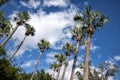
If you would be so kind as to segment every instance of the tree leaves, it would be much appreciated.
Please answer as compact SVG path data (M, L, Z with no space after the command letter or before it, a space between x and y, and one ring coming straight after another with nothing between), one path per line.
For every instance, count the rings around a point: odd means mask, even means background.
M47 41L43 39L42 39L38 42L38 46L41 51L44 51L44 49L48 49L50 45L51 44Z

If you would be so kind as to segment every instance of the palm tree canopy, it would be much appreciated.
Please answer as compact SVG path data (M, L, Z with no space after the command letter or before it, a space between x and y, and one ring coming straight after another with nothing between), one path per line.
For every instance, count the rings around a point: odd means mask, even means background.
M82 37L80 38L84 37L85 33L83 30L83 27L79 27L75 26L71 29L72 39L76 39L78 37Z
M17 25L22 25L23 24L30 19L29 14L26 12L21 12L17 13L16 17L14 17L14 21L17 21Z
M63 54L56 54L55 57L59 63L63 63L61 62L65 61L65 58Z
M26 23L25 26L26 30L25 35L30 36L28 35L34 36L35 35L35 31L34 27L33 27L30 25Z
M12 29L12 25L9 20L7 20L4 16L4 14L1 10L0 13L0 34L4 34L2 36L5 34L11 33L10 32L11 27Z
M81 38L80 43L80 44L85 45L85 42L83 38L85 37L86 30L85 32L84 27L77 28L79 27L76 26L72 28L74 29L71 30L72 35L72 39L77 39L77 37L80 37Z
M56 71L58 67L58 64L56 63L54 63L50 65L50 69L54 69L52 70Z
M79 15L75 15L74 20L77 21L82 21L83 23L83 29L87 31L89 30L88 27L93 27L94 31L96 28L100 29L103 25L103 24L108 22L109 21L107 17L103 15L96 11L91 10L91 7L90 6L86 6L86 9L84 11L83 16Z
M39 49L42 51L42 49L48 49L50 47L50 43L47 41L43 39L39 41L38 44Z
M73 52L75 49L73 44L71 43L66 43L63 47L63 49L66 53L66 55L69 55L68 52Z

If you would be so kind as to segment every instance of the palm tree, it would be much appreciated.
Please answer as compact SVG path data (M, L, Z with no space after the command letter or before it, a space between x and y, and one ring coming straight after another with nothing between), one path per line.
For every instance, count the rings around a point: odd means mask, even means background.
M12 29L12 26L9 20L7 20L4 16L4 14L1 10L0 12L0 38L4 36L4 35L8 35L10 32L11 27Z
M66 59L65 64L65 65L62 76L62 80L64 80L64 78L68 64L69 56L70 58L71 52L75 51L74 50L74 48L73 44L69 43L65 43L67 44L64 46L63 45L63 50L65 50Z
M53 69L53 73L52 80L54 80L55 71L57 71L58 66L59 65L55 63L50 65L50 69Z
M80 42L83 46L84 44L84 39L83 41L84 34L84 30L83 32L82 27L77 27L75 26L71 31L71 32L73 36L73 37L71 38L76 39L77 42L75 52L73 64L72 69L70 80L73 80L75 70L77 58L79 49Z
M90 6L86 6L86 8L83 15L82 16L78 15L76 16L75 20L77 20L78 22L78 20L83 22L84 28L83 26L83 31L84 29L87 34L88 39L87 37L86 49L85 58L84 65L85 63L84 69L85 67L84 72L84 80L88 80L88 76L89 68L88 69L89 64L89 60L90 46L91 38L96 29L101 29L104 23L108 22L108 20L105 16L100 14L100 13L93 11L92 11Z
M19 26L27 24L26 23L26 22L29 18L29 16L27 12L21 12L17 13L17 15L14 19L15 22L16 20L16 26L13 30L7 37L1 44L1 46L4 46L7 42L12 36L18 28Z
M9 61L13 58L18 51L20 49L27 37L31 35L32 36L34 36L35 32L35 29L28 24L25 24L26 30L25 35L23 39L19 45L18 47L13 54L12 53L9 59Z
M33 70L32 75L30 79L31 80L33 80L34 74L35 73L40 60L40 56L41 57L43 52L47 49L49 48L50 44L49 42L43 39L38 42L38 46L40 50L40 54L36 63L35 67L34 68L34 72Z
M58 65L58 69L57 73L56 80L58 80L60 72L61 67L63 62L65 59L63 54L59 54L55 55L55 57L59 63Z

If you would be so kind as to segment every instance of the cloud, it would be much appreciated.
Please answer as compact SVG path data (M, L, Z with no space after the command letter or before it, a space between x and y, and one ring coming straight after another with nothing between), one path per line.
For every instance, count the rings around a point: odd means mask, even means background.
M37 60L32 60L28 61L21 65L22 68L27 67L32 67L30 66L35 65L36 61Z
M21 1L19 2L24 6L30 8L34 8L35 9L39 7L40 5L40 1L33 0L29 0L29 2L28 3Z
M30 51L37 48L37 44L40 39L44 39L48 40L51 44L51 46L54 46L56 42L61 40L67 37L71 37L67 34L69 34L69 32L67 33L63 33L63 29L69 26L73 26L74 23L72 17L73 19L74 13L75 15L75 10L71 9L69 9L65 11L54 12L50 12L48 15L45 11L39 10L35 13L31 13L29 12L30 17L31 17L29 21L27 22L34 27L36 31L35 36L31 37L32 36L28 36L21 48L17 54L17 56L24 53L25 50L30 50ZM14 35L13 38L17 38L19 40L18 44L19 42L20 44L20 40L21 42L24 36L25 30L23 26L20 26ZM15 24L13 20L10 21L14 24L12 25L15 26ZM16 14L13 14L10 16L12 20L13 16L14 15Z
M43 5L49 7L53 6L58 7L67 7L68 3L68 1L66 0L44 0L44 1Z
M114 58L116 61L120 61L120 55L116 55L118 56L114 56Z
M110 76L109 75L108 80L114 80L114 77Z
M57 54L59 54L55 52L51 52L47 54L46 53L46 57L45 61L47 64L52 63L53 63L57 60L53 57Z

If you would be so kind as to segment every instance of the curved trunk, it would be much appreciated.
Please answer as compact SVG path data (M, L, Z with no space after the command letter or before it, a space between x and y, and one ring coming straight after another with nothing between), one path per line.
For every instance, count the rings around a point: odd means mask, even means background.
M75 57L74 55L74 60L73 64L72 69L70 80L73 80L75 70L76 64L78 53L79 43L81 42L77 41L76 50Z
M18 28L19 27L18 24L8 36L1 44L1 46L4 46L12 36Z
M55 70L53 70L53 75L52 80L54 80Z
M85 56L84 69L84 79L82 80L88 80L88 79L89 67L88 69L89 65L89 59L90 49L90 45L91 37L92 35L90 31L88 33L88 37L86 47L86 52Z
M25 36L20 44L17 49L10 57L8 61L12 61L11 60L15 55L21 47L27 37L26 34Z
M66 71L68 65L68 61L70 56L68 56L67 55L66 62L63 72L62 76L62 80L64 80L64 78Z
M34 68L34 72L33 70L32 75L30 79L31 80L33 80L34 74L36 72L38 64L39 64L40 58L42 54L42 52L41 52L36 63L35 67Z
M58 80L60 72L61 66L59 62L58 70L56 78L56 80Z

